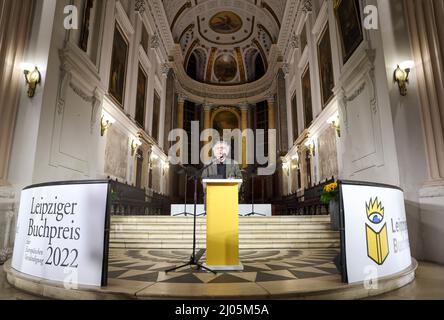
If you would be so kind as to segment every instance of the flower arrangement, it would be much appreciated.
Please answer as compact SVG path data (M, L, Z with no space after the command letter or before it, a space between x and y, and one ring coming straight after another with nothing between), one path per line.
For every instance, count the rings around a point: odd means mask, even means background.
M325 186L321 195L321 202L328 204L331 200L337 200L339 195L338 184L337 182L333 182L335 183L331 183Z

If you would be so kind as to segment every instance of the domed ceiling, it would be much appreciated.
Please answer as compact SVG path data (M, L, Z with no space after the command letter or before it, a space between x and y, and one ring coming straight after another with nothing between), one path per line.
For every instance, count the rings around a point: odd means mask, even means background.
M258 79L266 72L271 45L275 43L278 38L287 0L164 0L163 3L175 42L180 44L184 60L184 68L190 76L199 81L207 83L223 85L235 85L254 81Z

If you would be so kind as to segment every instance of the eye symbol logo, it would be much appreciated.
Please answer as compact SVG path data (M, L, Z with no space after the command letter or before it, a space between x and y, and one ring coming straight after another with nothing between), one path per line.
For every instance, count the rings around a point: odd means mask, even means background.
M384 224L382 228L381 227L379 231L375 231L372 226L377 227L383 222L384 218L384 208L381 201L380 203L376 197L375 200L371 199L369 203L366 203L366 211L368 220L371 222L371 225L366 224L367 253L369 258L379 265L382 265L385 261L389 254L388 236L387 229L387 224Z

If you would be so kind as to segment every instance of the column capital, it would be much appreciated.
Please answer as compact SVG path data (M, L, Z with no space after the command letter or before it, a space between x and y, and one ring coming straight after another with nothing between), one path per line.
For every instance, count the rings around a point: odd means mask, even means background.
M268 95L266 98L268 103L273 103L273 105L276 101L275 96L272 94Z
M207 112L210 112L213 107L213 104L209 103L205 103L201 106L203 106L203 110Z
M178 102L180 103L184 103L188 98L187 96L181 93L178 95Z
M239 109L244 112L247 112L250 108L250 104L246 103L243 103L239 104Z

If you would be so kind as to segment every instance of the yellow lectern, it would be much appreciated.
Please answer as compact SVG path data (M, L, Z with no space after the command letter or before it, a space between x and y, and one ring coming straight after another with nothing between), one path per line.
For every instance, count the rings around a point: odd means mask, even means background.
M238 198L239 188L242 183L242 179L228 179L224 180L218 179L204 179L203 183L206 190L207 233L206 240L207 251L206 252L206 266L215 271L221 271L244 270L239 258L239 209Z

